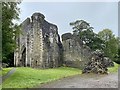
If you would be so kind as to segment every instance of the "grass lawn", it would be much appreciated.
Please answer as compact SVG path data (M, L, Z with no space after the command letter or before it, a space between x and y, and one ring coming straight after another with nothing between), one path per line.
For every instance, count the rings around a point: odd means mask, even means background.
M11 74L10 78L6 79L2 86L4 88L28 88L33 87L39 85L43 83L49 82L55 80L59 80L57 79L63 78L69 76L80 74L81 74L81 70L75 68L63 67L51 69L43 69L45 70L40 69L36 69L25 67L18 67L20 68L16 68L16 72L12 75Z
M0 70L0 76L2 76L2 70Z
M114 65L116 66L108 68L108 72L112 73L117 72L118 72L118 69L120 65L114 62Z
M3 82L2 87L5 88L29 88L34 87L41 84L52 81L57 80L61 78L63 78L69 76L80 74L82 73L82 71L76 68L65 67L61 67L52 69L36 69L25 67L18 67L17 69L16 67L16 72L10 76L11 77L7 79ZM113 67L108 68L108 71L111 73L117 72L118 71L118 67L119 65L115 63L114 62L115 66ZM12 69L13 68L3 68L2 73L4 75Z
M2 76L6 75L12 68L3 68L2 72Z
M7 74L12 68L2 68L2 70L0 72L0 76L3 76Z

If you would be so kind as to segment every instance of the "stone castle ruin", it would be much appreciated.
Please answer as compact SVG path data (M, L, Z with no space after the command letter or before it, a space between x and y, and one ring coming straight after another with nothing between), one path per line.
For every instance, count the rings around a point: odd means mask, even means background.
M52 24L48 22L44 19L46 17L42 14L38 13L34 13L31 18L32 19L28 18L21 24L21 29L22 33L16 41L18 45L18 47L15 52L14 55L14 65L17 66L26 66L42 68L49 68L56 67L60 66L62 61L61 56L61 50L62 46L58 32L58 30L57 26Z
M86 63L90 60L91 56L91 51L89 47L83 45L83 43L80 39L76 34L66 33L62 35L62 39L63 49L64 50L63 53L64 64L67 66L80 68L83 69L85 64L88 64Z
M72 33L66 33L62 35L62 42L60 41L60 37L58 33L58 29L56 25L50 23L45 20L45 16L43 14L39 13L35 13L30 17L32 18L27 18L21 25L21 32L22 32L16 40L18 47L15 51L14 54L14 65L16 66L20 66L38 68L52 68L62 66L62 65L84 69L86 64L87 66L88 62L90 62L92 56L90 48L83 44L83 43L75 33L71 34Z

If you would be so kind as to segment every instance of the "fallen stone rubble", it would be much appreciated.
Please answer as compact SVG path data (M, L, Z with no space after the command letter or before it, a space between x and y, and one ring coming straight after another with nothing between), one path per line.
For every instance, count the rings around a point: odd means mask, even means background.
M115 66L113 65L115 64L111 61L113 60L111 60L107 57L104 56L104 53L99 50L97 50L93 52L92 55L91 60L86 64L84 69L83 69L82 73L90 73L103 74L107 74L108 73L108 69L106 68L111 67Z

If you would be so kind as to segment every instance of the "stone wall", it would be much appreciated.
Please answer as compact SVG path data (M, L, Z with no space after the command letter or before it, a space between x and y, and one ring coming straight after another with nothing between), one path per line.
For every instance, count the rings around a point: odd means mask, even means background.
M69 33L65 33L67 34L63 34L62 37L62 42L64 50L63 53L63 57L64 63L66 66L75 67L83 69L84 67L89 61L91 57L91 52L89 48L89 47L83 45L82 41L81 41L77 35Z
M43 14L39 13L35 13L30 17L32 18L27 18L21 25L21 29L22 33L20 34L19 38L16 39L16 44L17 42L18 48L15 50L14 55L14 62L15 66L28 66L38 68L49 68L61 66L62 62L61 60L62 54L61 50L62 44L61 44L57 26L48 22L44 19L46 17Z

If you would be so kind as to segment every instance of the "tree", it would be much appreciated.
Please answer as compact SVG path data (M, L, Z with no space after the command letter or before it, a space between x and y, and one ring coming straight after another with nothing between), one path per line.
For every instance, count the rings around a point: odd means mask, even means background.
M105 55L106 56L117 62L120 62L120 61L117 60L119 60L118 57L120 57L120 45L119 47L120 43L120 39L116 37L115 36L112 31L108 29L104 29L104 30L99 32L98 34L94 33L93 28L94 30L94 28L90 26L90 24L83 20L78 20L69 24L73 27L73 34L74 34L78 35L85 45L89 46L93 51L98 50L96 49L103 51Z
M85 44L90 47L93 51L97 49L102 49L103 47L103 40L100 39L97 34L93 32L93 30L94 28L90 26L90 24L83 20L78 20L69 24L72 26L73 26L73 31L74 29L73 33L78 35L80 38L84 43Z
M19 18L20 9L19 9L17 5L21 3L19 2L2 2L2 58L3 62L8 63L9 63L8 60L8 59L13 59L13 57L11 58L11 54L13 54L14 50L16 47L15 38L17 35L19 31L19 26L17 24L13 23L13 20L18 20Z
M97 49L102 50L104 43L104 41L99 38L97 34L92 31L94 30L90 30L88 29L86 30L79 33L81 34L79 34L82 41L93 50L93 51Z
M71 22L70 25L71 26L73 26L73 30L76 31L81 32L82 30L91 29L93 28L89 26L91 25L90 24L83 20L76 20L75 22Z
M115 60L114 61L119 64L120 64L120 37L118 37L116 38L117 42L117 54L115 56Z
M105 44L105 47L103 49L104 52L106 56L107 56L113 60L115 60L115 57L118 53L118 43L119 41L118 40L110 29L104 29L104 30L99 32L98 34L101 39L104 40Z
M101 31L98 33L98 34L100 38L106 42L113 38L115 36L111 30L109 29L105 29Z

